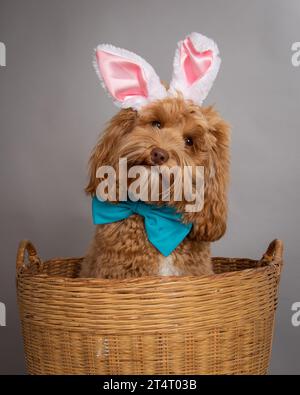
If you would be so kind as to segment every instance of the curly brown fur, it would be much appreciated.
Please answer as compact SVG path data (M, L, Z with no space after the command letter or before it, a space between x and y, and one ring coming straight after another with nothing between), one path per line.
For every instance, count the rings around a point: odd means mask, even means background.
M105 225L98 225L88 253L82 265L81 277L125 278L152 275L194 275L213 273L210 256L210 242L219 239L224 233L226 229L227 205L227 191L229 168L229 127L212 107L200 107L179 97L155 101L137 112L131 109L121 110L111 121L93 152L90 161L90 179L85 192L93 196L100 181L96 176L96 171L100 166L109 165L117 169L119 158L127 158L128 166L139 165L152 166L150 151L155 147L164 148L169 153L169 159L164 165L170 167L176 165L204 166L205 184L204 207L200 212L185 212L186 201L179 202L172 200L168 203L182 213L184 221L193 223L193 227L190 233L168 258L164 258L148 240L144 228L143 220L139 215L134 215L125 220ZM193 138L193 146L188 146L184 143L187 136ZM160 129L152 125L157 120L161 125Z

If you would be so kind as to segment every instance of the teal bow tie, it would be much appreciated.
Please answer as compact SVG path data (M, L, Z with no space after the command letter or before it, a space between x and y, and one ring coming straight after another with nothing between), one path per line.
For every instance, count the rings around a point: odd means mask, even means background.
M192 228L192 224L185 224L181 222L181 214L176 212L175 208L168 206L161 206L146 204L145 202L141 201L134 202L129 200L116 203L112 203L98 200L95 196L92 201L92 212L94 224L107 224L123 220L134 214L137 214L144 217L145 231L149 240L164 256L168 256L182 241L188 234Z

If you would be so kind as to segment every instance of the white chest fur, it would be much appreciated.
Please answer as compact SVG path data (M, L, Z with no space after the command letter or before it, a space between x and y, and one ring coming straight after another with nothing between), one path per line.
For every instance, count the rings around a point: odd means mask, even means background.
M159 275L164 276L178 276L180 275L180 271L174 266L173 259L173 257L174 256L170 255L167 257L162 256L160 259L159 266Z

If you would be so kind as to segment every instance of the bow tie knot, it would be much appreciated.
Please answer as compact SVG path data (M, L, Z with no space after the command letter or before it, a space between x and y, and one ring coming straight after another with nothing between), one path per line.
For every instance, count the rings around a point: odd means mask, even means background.
M143 216L143 210L141 204L141 202L139 201L135 201L137 202L132 202L131 210L136 214Z

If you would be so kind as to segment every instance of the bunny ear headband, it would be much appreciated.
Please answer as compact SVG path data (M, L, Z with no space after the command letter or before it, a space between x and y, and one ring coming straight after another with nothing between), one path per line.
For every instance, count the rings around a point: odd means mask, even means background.
M198 33L192 33L179 43L175 54L172 79L168 90L163 86L158 76L150 64L146 62L143 58L129 51L106 44L100 45L96 48L95 60L94 65L102 84L117 106L123 108L127 108L131 107L137 110L149 103L167 97L175 97L179 91L185 99L192 100L195 104L200 105L209 93L218 72L221 62L217 45L210 39Z

